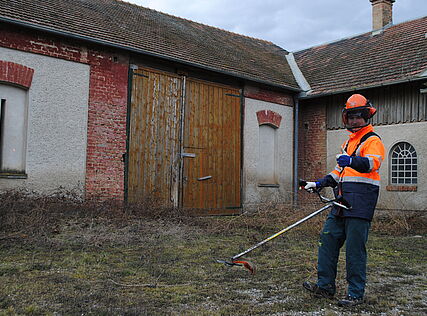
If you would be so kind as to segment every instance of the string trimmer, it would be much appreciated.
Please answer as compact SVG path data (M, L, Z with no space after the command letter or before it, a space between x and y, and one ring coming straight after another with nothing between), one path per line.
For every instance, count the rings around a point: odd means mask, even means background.
M224 264L229 267L236 266L242 266L250 271L251 274L255 274L256 270L255 265L251 262L243 259L242 257L252 251L293 228L298 226L304 222L330 208L334 206L334 205L345 209L349 209L352 207L344 205L342 197L339 197L335 199L329 199L324 197L320 194L321 188L319 189L310 189L310 192L316 193L319 197L321 202L328 204L303 218L291 225L272 235L253 246L242 252L232 257L228 260L216 260L216 262ZM303 180L300 180L299 183L300 189L306 186L307 182Z

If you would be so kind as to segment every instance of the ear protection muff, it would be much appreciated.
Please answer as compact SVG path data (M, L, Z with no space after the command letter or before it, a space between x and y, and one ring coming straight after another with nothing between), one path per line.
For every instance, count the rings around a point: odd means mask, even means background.
M376 113L377 111L373 106L371 102L368 99L366 105L368 107L370 115L368 119L372 118Z

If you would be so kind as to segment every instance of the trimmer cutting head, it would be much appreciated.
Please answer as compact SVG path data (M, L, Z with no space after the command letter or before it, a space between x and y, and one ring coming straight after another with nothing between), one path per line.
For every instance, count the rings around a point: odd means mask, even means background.
M249 261L245 260L237 260L230 259L230 261L224 260L216 260L216 262L224 264L227 266L231 267L234 266L242 266L248 270L251 274L255 274L256 272L256 268L254 264Z

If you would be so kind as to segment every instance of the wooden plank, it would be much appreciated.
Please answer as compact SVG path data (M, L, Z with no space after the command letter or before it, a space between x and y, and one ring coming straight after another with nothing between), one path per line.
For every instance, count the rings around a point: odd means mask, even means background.
M187 82L186 102L185 133L186 133L184 147L188 151L196 152L196 158L186 158L184 165L184 174L187 180L183 187L183 207L188 208L210 210L207 214L220 213L237 213L240 206L241 136L240 119L240 99L226 94L240 95L240 90L225 86L208 83L190 78ZM212 176L210 180L198 181L197 179L204 176ZM231 212L228 207L234 207Z
M148 198L152 198L166 206L170 206L173 200L172 195L172 188L178 188L174 181L178 181L178 176L173 176L174 162L179 160L179 131L180 127L179 114L181 110L181 89L182 82L179 76L162 72L144 69L137 69L133 78L131 103L130 124L128 182L128 200L133 203Z
M377 109L377 115L373 116L372 123L375 125L381 125L398 124L410 122L426 121L427 117L426 113L427 109L427 94L420 94L420 88L422 85L418 82L412 83L405 83L357 92L367 96L372 102ZM301 100L302 107L306 104L312 104L320 106L324 99L327 103L327 129L342 128L341 119L341 113L343 108L344 96L340 95L337 96L329 96L322 98L310 100Z

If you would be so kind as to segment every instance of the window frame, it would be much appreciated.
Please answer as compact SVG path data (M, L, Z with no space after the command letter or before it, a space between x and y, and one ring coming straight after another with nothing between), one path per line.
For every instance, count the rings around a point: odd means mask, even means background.
M388 185L386 189L389 191L416 191L417 189L419 175L418 168L418 158L417 151L413 145L406 141L399 141L391 147L389 152Z
M0 83L2 85L17 89L20 91L24 92L24 98L22 106L23 117L21 117L23 130L21 132L22 140L21 138L22 143L20 143L20 151L22 154L21 160L22 168L21 170L11 170L3 168L3 155L2 151L4 146L5 141L4 138L5 130L8 124L6 124L7 116L6 109L8 106L8 99L0 98L1 103L0 116L1 114L0 121L0 178L13 179L27 179L28 177L26 171L26 156L27 144L28 122L28 90L22 88L18 86L10 85L7 83Z
M258 187L279 187L278 178L278 168L277 170L278 159L277 154L278 156L278 127L272 124L265 123L259 125L259 140L258 149L260 152L258 164L257 168L258 178ZM270 151L272 154L273 165L269 167L271 174L268 181L266 178L259 177L261 170L265 170L265 168L261 168L260 164L265 164L261 160L261 152L266 148L262 145L261 134L261 130L265 128L270 128L273 135L270 144L272 147Z

